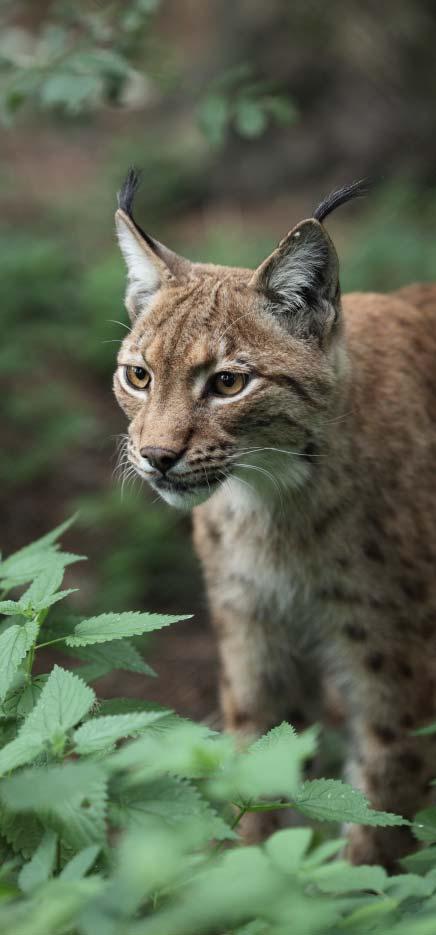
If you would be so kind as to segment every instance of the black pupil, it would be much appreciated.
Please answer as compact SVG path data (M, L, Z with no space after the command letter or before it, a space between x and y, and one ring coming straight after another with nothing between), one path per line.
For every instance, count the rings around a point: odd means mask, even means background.
M140 367L135 367L134 369L134 373L137 379L140 381L144 380L146 376L146 370Z
M235 375L229 372L222 372L219 376L220 381L224 386L230 388L234 386L235 380Z

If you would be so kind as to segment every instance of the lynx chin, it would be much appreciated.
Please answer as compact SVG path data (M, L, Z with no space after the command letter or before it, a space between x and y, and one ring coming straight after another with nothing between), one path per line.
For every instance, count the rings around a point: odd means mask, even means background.
M436 658L436 286L414 285L388 294L354 293L341 298L336 250L322 223L331 211L365 190L361 181L328 195L311 217L298 223L255 271L189 262L143 232L131 214L139 176L131 169L120 193L116 221L119 243L129 271L126 304L133 324L120 350L113 388L129 421L127 457L137 472L171 505L193 509L195 543L203 565L221 664L221 701L226 728L253 736L286 719L299 728L323 716L326 683L339 686L349 726L348 779L366 792L374 807L411 817L430 801L430 782L436 775L436 748L429 738L412 732L435 718ZM390 869L414 846L412 834L404 826L386 829L355 826L348 836L347 855L356 863L380 862Z

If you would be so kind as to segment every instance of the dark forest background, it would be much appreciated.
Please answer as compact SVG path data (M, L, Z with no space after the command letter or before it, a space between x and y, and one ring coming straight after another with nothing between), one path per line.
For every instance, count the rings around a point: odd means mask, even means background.
M194 612L195 621L179 625L170 638L151 645L151 660L161 675L153 696L197 717L212 716L216 706L214 645L208 629L200 573L190 545L189 519L152 500L140 482L123 487L114 476L117 437L126 427L111 393L111 373L127 316L123 308L124 269L115 244L113 226L114 196L130 163L143 167L143 183L136 210L143 226L160 240L191 258L255 266L293 224L307 215L328 190L365 175L377 180L373 195L335 215L328 225L340 253L343 289L389 290L409 281L436 277L436 5L428 0L329 0L235 0L135 0L131 2L3 2L0 9L0 211L1 546L7 554L78 510L79 516L67 546L91 557L72 568L69 583L80 585L78 611L141 609ZM100 687L102 693L143 694L141 677L121 675Z

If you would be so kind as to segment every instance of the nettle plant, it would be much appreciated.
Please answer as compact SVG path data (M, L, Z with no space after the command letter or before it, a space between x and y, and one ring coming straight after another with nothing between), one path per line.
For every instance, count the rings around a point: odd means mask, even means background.
M57 543L68 522L0 563L2 625L0 633L0 930L12 935L54 935L59 932L86 935L200 935L204 933L238 933L242 935L275 935L379 931L419 935L436 932L436 847L428 847L404 861L406 874L389 878L381 867L353 867L338 856L344 841L325 838L306 825L276 832L262 846L244 846L237 829L244 812L288 808L318 822L350 822L390 826L405 823L401 817L372 810L360 792L337 780L303 781L304 762L316 749L316 730L298 734L285 722L242 750L237 750L231 738L177 716L174 712L136 699L98 701L90 683L113 668L154 675L129 638L161 628L184 618L141 613L107 613L86 620L56 615L56 605L72 592L61 589L65 568L81 558L60 550ZM33 675L34 660L42 646L58 645L81 663L74 672L57 665L46 675ZM414 827L423 841L436 841L436 816L430 808Z

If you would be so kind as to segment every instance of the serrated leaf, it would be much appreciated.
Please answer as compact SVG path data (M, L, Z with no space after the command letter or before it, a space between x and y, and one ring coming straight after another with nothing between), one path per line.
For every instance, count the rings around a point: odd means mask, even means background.
M4 699L12 683L14 677L22 661L25 657L28 651L36 639L38 628L36 621L28 621L22 625L11 625L0 637L0 703Z
M315 751L317 729L312 729L298 736L291 725L283 722L258 740L245 753L241 753L228 770L223 770L222 776L218 775L214 781L217 793L238 800L247 801L261 797L275 798L280 797L291 798L296 794L301 782L301 774L304 761Z
M191 840L197 844L212 839L220 840L233 839L237 836L190 782L167 776L132 791L124 791L122 800L117 803L113 801L110 805L110 817L115 824L133 830L142 828L146 830L156 826L156 819L160 819L167 826L177 828Z
M112 671L119 670L130 671L150 676L155 676L154 670L145 662L135 646L125 640L117 640L112 642L86 647L74 647L70 654L79 659L88 660L88 665L84 665L77 669L77 674L87 682L91 682Z
M44 739L40 737L34 738L28 735L21 737L19 736L4 746L0 751L0 777L13 770L34 760L41 754L44 749Z
M23 608L32 608L37 611L50 605L47 603L61 585L64 575L65 567L62 561L61 554L55 553L48 558L43 570L39 573L30 586L20 599L20 603Z
M35 552L44 551L49 547L54 545L71 526L77 520L77 514L74 515L60 524L52 530L33 542L19 550L11 556L8 557L7 561L31 554ZM54 548L58 548L57 544Z
M98 752L111 746L122 738L131 736L142 732L151 724L165 715L160 712L139 712L137 713L98 717L89 720L76 730L73 736L76 753L83 755Z
M19 733L19 738L28 737L39 738L43 741L52 740L65 733L83 719L95 702L95 693L78 676L56 665L51 672L35 706L24 722Z
M50 877L53 871L56 861L57 835L51 831L46 831L40 843L29 862L23 866L18 877L18 883L22 891L27 894L47 881Z
M98 844L86 847L74 856L64 867L60 874L60 879L67 881L73 881L82 879L94 864L101 849Z
M0 601L0 614L7 615L17 615L21 614L22 610L21 605L19 601L9 600Z
M103 844L106 839L107 783L104 773L94 779L88 781L86 785L64 800L62 804L55 807L50 805L49 810L51 822L59 831L64 842L75 850L81 849L96 843Z
M381 826L394 826L411 824L407 820L397 815L372 809L363 793L338 780L317 779L305 782L295 797L295 807L303 814L315 820L349 822L366 825Z
M13 562L8 559L0 568L0 576L3 588L9 589L26 583L32 580L42 573L47 563L54 554L61 559L64 568L71 564L85 560L84 556L76 555L71 553L59 552L56 553L52 550L45 552L36 552L21 557Z
M71 647L76 646L84 646L92 644L127 638L157 630L184 619L188 619L193 615L165 615L136 612L128 612L124 613L108 613L84 620L75 627L74 633L66 638L66 644Z
M14 812L10 812L4 806L0 804L0 832L12 848L15 853L20 853L28 860L39 845L43 835L43 829L42 825L36 816L28 815L18 815Z

